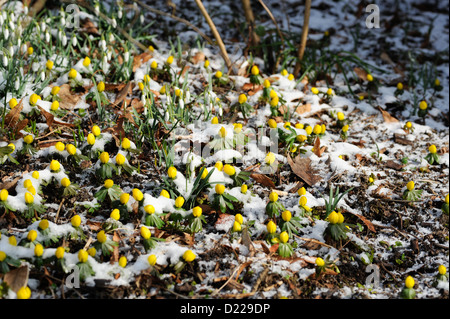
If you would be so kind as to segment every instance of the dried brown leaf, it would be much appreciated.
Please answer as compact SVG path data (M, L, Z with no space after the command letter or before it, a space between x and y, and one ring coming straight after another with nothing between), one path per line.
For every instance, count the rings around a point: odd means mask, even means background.
M311 105L310 103L306 103L306 104L298 106L295 111L297 114L301 114L309 112L311 112Z
M18 290L23 287L27 286L28 280L29 271L28 266L22 266L18 268L10 271L4 275L3 281L7 283L10 288L15 292L17 293Z
M312 186L322 179L322 177L318 175L316 171L311 167L311 159L307 158L302 158L298 155L296 158L292 159L288 153L288 162L293 172L299 177L307 184L310 186Z
M381 113L383 118L386 123L395 123L400 122L388 112L384 110L379 106L377 106L377 108Z
M275 184L273 182L267 175L257 173L253 173L249 176L252 178L258 183L266 187L273 188L275 188Z

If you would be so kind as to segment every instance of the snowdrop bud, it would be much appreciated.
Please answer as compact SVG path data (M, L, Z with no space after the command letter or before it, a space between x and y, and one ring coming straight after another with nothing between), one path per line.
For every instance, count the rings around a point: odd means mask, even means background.
M61 41L63 33L61 29L59 29L58 32L57 36L59 40L60 39Z
M116 28L117 26L117 22L115 18L112 18L111 20L111 24L113 28Z
M103 62L103 68L106 68L108 61L107 56L105 55L103 55L102 64Z
M32 64L32 70L33 72L37 72L37 71L39 68L38 62L37 64L36 62Z
M107 47L106 46L106 42L103 37L100 41L100 45L103 51L106 51Z
M72 45L74 48L77 44L77 38L74 34L72 37Z
M144 16L142 13L140 16L140 23L143 24L144 22Z
M123 15L122 8L119 8L118 14L118 18L121 19Z
M14 32L15 26L13 20L9 20L9 26L12 32L13 30Z
M3 55L3 66L6 68L8 65L8 57L5 55Z
M167 112L165 112L165 117L164 115L165 119L166 122L169 121L169 113Z
M144 104L145 106L146 101L145 94L142 94L141 99L141 100Z
M28 14L29 11L28 6L24 6L23 10L25 11L23 11L25 15L29 15Z
M223 116L223 111L222 107L219 107L219 115L222 116Z
M40 73L40 76L42 83L45 79L45 74L42 70Z
M8 50L11 57L14 55L14 49L11 43L10 43L8 47Z
M11 20L14 21L15 20L15 16L14 12L11 12L10 15Z
M24 44L21 46L21 50L22 54L25 54L26 53L28 49L26 44Z
M5 26L5 28L3 32L4 38L6 41L9 37L9 30L7 26Z
M62 41L62 45L65 47L67 44L67 38L66 34L63 34Z
M188 103L190 99L190 92L188 89L185 94L185 101Z
M43 22L42 20L41 25L40 27L42 32L45 32L46 30L46 25L44 21Z
M167 95L167 104L171 104L172 102L171 96L169 95Z
M179 106L182 108L180 109L184 109L184 103L182 99L179 100Z
M48 44L50 41L50 35L48 31L46 31L45 34L45 40Z
M111 60L112 56L112 51L110 50L108 50L107 55L106 55L108 60Z
M20 86L20 82L18 78L17 78L14 84L14 87L16 91L18 90Z
M62 26L65 26L66 25L66 21L64 17L63 18L62 16L60 21ZM64 12L63 10L62 12Z
M129 53L127 50L124 54L124 62L127 63L128 63L129 59Z
M97 16L99 15L100 7L98 3L96 3L94 7L94 11L96 16Z

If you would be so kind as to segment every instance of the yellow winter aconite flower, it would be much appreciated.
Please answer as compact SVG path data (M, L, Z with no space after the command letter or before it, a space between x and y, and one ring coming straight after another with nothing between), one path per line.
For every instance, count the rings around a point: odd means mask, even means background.
M154 59L151 63L150 67L153 69L157 69L158 64L157 63Z
M76 70L72 68L69 72L68 75L69 79L75 79L77 75L77 71Z
M81 217L78 215L74 215L71 219L71 223L73 227L79 227L81 224Z
M191 251L193 250L188 250L186 251L185 251L182 257L186 262L192 262L196 257L196 255Z
M372 75L371 74L367 74L367 80L370 82L372 82L374 79Z
M333 90L330 88L328 88L327 92L325 93L329 96L333 95Z
M139 189L135 188L132 191L132 195L135 200L138 201L138 202L143 200L144 196L143 194Z
M413 277L412 276L408 276L405 280L405 287L409 289L413 288L415 284L415 281Z
M32 55L34 51L33 47L29 46L31 47L28 47L27 52L28 55Z
M445 197L445 203L448 204L449 204L449 195L448 193Z
M26 135L24 138L24 142L27 144L31 144L32 143L34 139L32 135Z
M267 79L265 79L263 83L263 85L266 89L270 87L271 85L270 81Z
M269 119L268 122L269 127L273 129L276 128L277 128L277 122L273 119Z
M127 264L127 258L125 256L121 256L118 263L120 267L125 268Z
M34 253L36 257L41 257L43 255L44 247L40 244L36 244L35 248L34 249Z
M126 150L130 148L131 146L131 141L127 138L123 138L121 145L122 148Z
M342 224L344 221L344 217L342 213L340 212L336 214L338 214L338 219L337 223L340 224Z
M285 69L284 68L281 72L281 75L284 76L288 75L288 71Z
M317 124L316 124L313 129L313 133L317 135L321 134L322 130L321 125Z
M431 145L429 148L429 152L432 154L436 154L437 153L437 149L435 145Z
M239 223L240 224L244 223L243 222L243 218L242 214L239 214L239 213L235 215L235 221Z
M102 152L100 155L99 160L100 158L101 163L105 164L109 162L110 159L109 154L108 152Z
M344 113L340 112L337 113L337 118L339 121L343 121L345 118L345 117Z
M198 206L197 206L193 208L193 216L196 217L200 217L202 214L202 208Z
M305 187L301 187L298 191L298 195L301 196L302 196L306 195L306 191Z
M100 81L97 85L97 90L100 94L101 93L105 90L105 83L102 81Z
M26 179L23 184L24 188L28 188L32 186L32 183L30 179Z
M25 300L30 298L31 296L31 289L27 286L23 286L18 290L16 296L17 294L17 299L25 299Z
M266 226L266 228L269 234L274 234L276 231L276 225L271 219Z
M299 134L301 135L297 135L296 140L300 143L301 143L307 140L307 137L305 135Z
M70 186L71 183L69 179L65 177L61 180L61 184L63 187L67 187Z
M315 262L318 267L323 267L325 264L324 260L322 258L318 257Z
M311 126L307 126L305 129L305 130L307 134L307 135L311 135L311 134L313 131L313 127Z
M105 234L104 230L100 230L102 231L98 232L97 237L98 242L102 243L106 242L107 238L106 234Z
M234 132L234 133L238 134L239 133L242 131L242 124L240 123L235 123L233 124Z
M338 223L339 219L339 215L334 211L333 211L329 214L328 219L328 220L331 224L335 224Z
M57 95L59 93L60 89L60 87L58 86L54 86L51 91L52 96L53 95Z
M368 183L373 183L374 181L375 180L371 177L369 177L368 181L370 182Z
M296 123L295 126L296 129L303 129L304 128L304 124L300 123Z
M119 199L122 204L124 205L128 203L130 196L130 194L126 193L122 193Z
M241 193L246 194L248 190L248 186L245 184L244 183L241 187Z
M87 143L90 145L94 145L95 143L95 139L96 141L94 134L90 133L89 133L87 137Z
M108 189L111 188L114 184L113 180L111 179L107 179L106 181L105 179L104 186L107 190Z
M276 202L278 199L278 194L275 192L271 192L269 196L269 200L272 202Z
M311 90L312 93L317 95L319 92L319 91L316 87L312 87Z
M231 176L235 175L236 171L234 167L233 166L229 164L225 164L223 168L223 172L230 176Z
M83 263L87 262L89 256L88 252L84 249L80 249L78 253L78 258L79 262Z
M440 275L445 275L447 271L446 267L444 265L440 265L438 268L438 271Z
M55 252L55 255L57 259L62 259L64 257L65 251L64 247L61 246L57 248Z
M57 142L55 145L56 150L58 150L60 152L64 151L65 147L64 143L60 142Z
M218 117L213 117L211 121L211 124L218 124L219 122L219 121Z
M172 55L168 57L166 61L169 65L173 63L174 59L174 58Z
M239 103L242 104L246 102L247 102L247 96L244 94L240 94L238 100Z
M201 179L205 179L206 178L208 174L208 170L205 168L202 173Z
M210 63L211 62L207 59L205 59L204 66L205 68L209 67Z
M116 157L115 160L118 165L122 165L124 164L126 159L125 156L119 153Z
M272 165L275 162L276 158L274 153L270 152L266 155L265 159L265 163L268 165Z
M415 183L413 181L409 181L406 186L408 191L412 191L415 187Z
M405 127L409 129L413 128L412 127L412 124L409 120L407 123L406 121Z
M17 246L17 240L15 236L10 236L8 239L9 244L12 246Z
M97 249L94 248L96 247L92 247L88 249L87 252L89 256L94 257L95 257L95 254L97 254Z
M147 240L148 239L151 237L151 233L149 229L147 227L143 226L141 226L140 231L140 233L143 238Z
M6 258L7 256L5 252L1 251L0 252L0 262L3 262Z
M219 195L222 195L225 191L225 186L221 184L216 184L215 188L215 192Z
M219 134L221 138L223 138L227 135L227 131L226 131L225 127L222 126L219 131Z
M169 178L171 179L175 179L177 174L177 169L175 167L171 166L171 168L170 166L167 173Z
M287 243L289 239L289 236L287 232L285 231L283 231L280 235L279 237L281 242L283 243Z
M223 76L223 73L220 71L218 71L215 73L215 77L219 79Z
M285 222L289 222L291 220L292 216L291 212L287 210L285 211L283 211L282 214L282 218Z
M156 255L152 254L153 255L148 256L147 260L150 265L153 266L156 264L157 259Z
M36 191L34 187L33 186L29 186L27 189L27 191L29 191L33 196L36 195Z
M291 81L295 79L295 78L293 74L289 74L288 79L289 80Z
M435 79L434 85L437 86L441 85L440 84L440 80L439 79Z
M233 226L232 228L234 232L240 232L242 229L241 223L240 223L236 221L234 221Z
M307 202L307 197L305 196L301 196L299 201L299 205L302 206L306 206Z
M18 102L15 98L11 98L9 101L9 106L12 110L16 105L17 107Z
M421 101L419 104L419 108L422 110L426 110L427 108L427 102L425 101Z
M39 179L40 174L39 173L38 171L33 171L32 176L34 179Z
M51 110L54 111L58 110L59 109L59 105L60 105L58 101L56 100L54 101L53 101L50 107Z
M223 163L220 161L219 161L215 163L215 167L218 171L222 171L223 169Z
M37 237L37 235L38 235L36 230L30 230L27 235L27 239L31 242L35 241Z
M49 226L49 221L47 219L43 219L39 222L38 226L40 230L46 230Z
M101 133L101 129L98 127L100 126L94 125L91 130L95 137L98 137Z
M403 90L404 87L402 83L400 81L397 85L397 89L400 91Z
M276 97L278 97L278 95L276 91L272 89L269 93L269 97L273 99Z
M146 205L144 208L144 211L148 214L150 215L155 213L155 209L153 205L149 204L150 205Z
M349 125L347 124L343 126L342 129L342 130L344 133L348 131L349 127Z
M49 60L46 62L46 67L48 70L52 70L54 65L53 61Z
M279 103L279 97L277 96L273 96L275 97L271 98L270 102L270 106L272 107L276 107Z
M149 75L147 74L143 76L145 77L143 78L145 83L150 83L151 79Z
M26 192L24 196L25 202L27 204L32 204L34 201L34 197L31 193L27 192Z
M255 65L253 65L251 69L251 74L257 76L255 75L259 75L259 68Z
M176 208L180 208L184 205L185 199L181 196L180 196L176 198L175 202L175 206Z
M110 217L111 218L117 221L120 219L120 213L119 209L115 209L111 212Z
M170 198L170 195L168 191L164 189L163 189L160 194L160 196L167 198Z
M82 63L84 67L88 67L89 66L91 62L90 58L86 56L83 61L83 63Z

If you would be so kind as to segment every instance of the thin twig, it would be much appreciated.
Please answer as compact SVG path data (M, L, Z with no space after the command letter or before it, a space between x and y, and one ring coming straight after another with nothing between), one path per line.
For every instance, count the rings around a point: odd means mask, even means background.
M265 3L261 0L258 0L261 5L266 11L273 22L277 30L277 32L281 39L282 45L283 48L284 46L284 38L282 33L279 27L277 22L272 13Z
M211 295L212 296L216 295L231 281L236 273L239 269L241 267L237 266L234 270L233 272L225 283L219 288L214 291Z
M250 0L242 0L242 4L244 11L245 16L250 29L252 44L253 46L257 46L259 44L260 40L259 36L256 33L254 28L255 24L254 21L255 21L253 12L251 6Z
M309 28L309 22L311 6L311 0L306 0L305 3L304 21L303 26L300 45L298 51L298 60L295 67L294 72L294 76L296 76L297 77L300 71L301 66L301 62L303 59L304 54L306 46L307 39Z

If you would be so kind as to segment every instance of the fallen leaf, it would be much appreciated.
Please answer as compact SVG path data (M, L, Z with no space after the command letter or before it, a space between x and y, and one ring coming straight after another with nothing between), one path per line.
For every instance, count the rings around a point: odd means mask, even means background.
M307 184L311 187L323 178L316 174L318 173L311 167L311 159L307 158L302 158L298 156L293 160L288 153L288 162L293 172L299 177Z
M205 61L205 54L201 51L197 52L191 59L191 60L193 64L197 64L201 62Z
M267 175L257 173L253 173L249 176L252 178L258 183L266 187L273 188L275 188L275 184L273 182Z
M18 268L10 271L4 275L3 281L8 284L8 285L13 291L17 293L18 290L23 287L27 286L28 281L29 271L28 266L22 266Z
M249 83L245 83L242 87L242 90L246 91L250 91L250 90L254 92L253 94L262 89L264 87L261 85L256 85L252 83L248 82Z
M404 165L396 162L392 160L388 160L384 162L385 166L388 168L394 169L395 170L399 170L399 171L403 169Z
M298 106L295 110L295 111L297 114L301 114L306 113L311 111L311 105L310 103L306 103L306 104Z
M386 111L381 108L380 106L377 106L377 108L381 113L383 118L386 123L395 123L399 122L398 120L391 115Z
M118 106L126 97L129 93L131 86L131 82L128 82L120 91L116 96L115 100L113 103L114 106Z
M69 84L62 84L58 93L58 95L61 99L60 104L60 108L67 110L73 110L77 104L81 101L81 96L73 93Z
M111 264L115 263L119 261L119 245L115 246L114 245L113 252L111 258ZM120 238L117 232L118 231L114 231L113 237L113 241L119 244L120 240Z
M368 73L363 69L358 67L355 67L353 70L356 74L358 77L359 78L364 81L367 81L367 77Z
M315 140L314 145L314 154L319 157L321 157L323 153L326 150L326 146L320 147L320 138L317 137Z
M81 31L85 32L89 34L98 35L100 35L98 30L94 23L88 18L84 19L82 19L81 22L82 22Z
M398 134L399 133L394 133L394 142L403 145L414 145L414 141L410 140L406 138L406 135Z
M272 253L276 253L278 249L279 245L277 242L276 244L275 244L271 246L270 245L269 252Z
M370 231L375 232L376 232L375 228L371 221L369 220L365 217L361 215L346 211L349 213L355 216L361 220L367 227Z
M246 246L249 251L249 257L253 257L255 252L255 248L254 247L250 236L248 230L246 226L242 231L242 242L244 246Z

